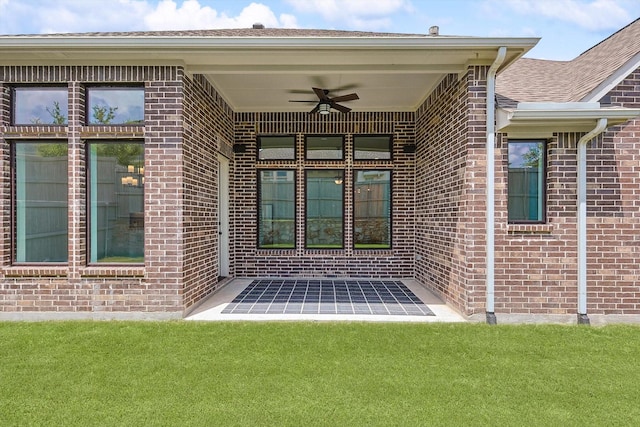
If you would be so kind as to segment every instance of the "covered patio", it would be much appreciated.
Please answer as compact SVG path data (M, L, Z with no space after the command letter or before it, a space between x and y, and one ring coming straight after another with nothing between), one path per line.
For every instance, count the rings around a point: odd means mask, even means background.
M185 320L204 321L292 321L296 320L325 321L415 322L463 322L464 318L435 295L413 279L348 279L304 278L278 278L248 279L233 279L222 289L208 298L187 316Z

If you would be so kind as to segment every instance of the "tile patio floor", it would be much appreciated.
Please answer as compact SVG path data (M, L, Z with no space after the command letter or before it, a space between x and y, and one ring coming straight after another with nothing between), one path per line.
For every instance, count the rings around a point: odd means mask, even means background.
M413 280L379 279L331 279L309 278L297 279L288 278L284 279L234 279L206 300L187 316L186 320L216 321L229 320L254 320L258 321L273 320L355 321L424 322L458 322L465 321L463 317L449 307L432 293Z

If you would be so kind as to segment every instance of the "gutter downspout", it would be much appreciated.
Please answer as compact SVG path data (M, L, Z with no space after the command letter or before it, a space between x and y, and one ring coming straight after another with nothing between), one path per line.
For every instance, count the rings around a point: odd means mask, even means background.
M487 80L486 121L486 224L486 320L488 324L496 324L497 321L494 310L494 299L495 239L495 153L495 80L498 69L505 59L507 48L503 46L498 49L497 56L488 71Z
M577 145L577 243L578 270L577 272L578 288L578 305L577 318L578 324L590 324L587 314L587 204L586 206L587 198L587 143L603 132L606 128L607 124L607 118L599 118L595 128L580 138Z

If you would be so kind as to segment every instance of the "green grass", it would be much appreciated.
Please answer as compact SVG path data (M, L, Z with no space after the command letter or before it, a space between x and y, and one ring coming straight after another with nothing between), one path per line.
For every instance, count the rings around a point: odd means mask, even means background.
M482 425L501 426L524 425L636 425L640 417L640 328L631 326L587 327L547 326L493 326L466 324L262 323L199 323L181 322L74 322L0 323L0 425L105 426L228 426L371 426Z

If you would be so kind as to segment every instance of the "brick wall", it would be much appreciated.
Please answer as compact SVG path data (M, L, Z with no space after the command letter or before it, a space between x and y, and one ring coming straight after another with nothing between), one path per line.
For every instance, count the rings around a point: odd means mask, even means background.
M162 317L181 315L182 303L182 216L183 193L182 176L182 69L175 67L0 67L1 99L0 146L2 150L3 173L0 197L2 201L1 221L3 241L0 247L0 312L50 312L67 313L92 312L94 317L111 312L162 313ZM87 231L85 142L100 139L145 141L145 228L146 238L144 266L89 266L87 262ZM9 141L40 139L66 141L69 147L68 246L69 260L67 265L53 266L31 266L11 265L11 191ZM84 83L116 83L145 83L145 126L85 126ZM67 126L9 126L9 85L21 84L55 83L67 84L69 92L69 118Z
M323 277L415 277L465 314L484 312L485 238L485 147L486 67L471 67L465 77L448 76L416 112L331 114L327 117L302 113L234 113L202 76L184 76L180 67L1 67L0 72L0 156L3 167L0 216L0 312L36 312L91 313L94 317L114 312L151 313L167 317L180 317L183 311L214 291L218 284L218 155L222 154L231 161L231 275L238 277L276 276ZM548 143L548 223L540 225L511 225L507 223L507 138L503 135L498 138L496 156L496 313L576 313L576 142L581 135L562 133ZM588 160L588 312L611 314L640 314L640 189L639 160L640 119L609 131L590 145ZM89 266L87 262L87 219L85 143L96 138L145 141L145 266ZM11 265L11 213L10 140L53 139L69 144L69 261L67 265L35 266ZM309 168L345 169L345 248L338 250L308 250L304 248L304 171ZM356 250L352 248L353 169L391 169L393 183L392 250ZM257 249L257 171L282 168L297 170L296 250ZM145 126L85 126L84 83L140 82L145 84ZM9 126L9 85L17 83L51 83L67 84L69 92L69 122L67 126ZM393 134L393 161L354 163L351 153L354 134ZM303 136L311 134L345 135L345 160L308 163L304 161ZM288 162L256 161L256 137L261 134L295 134L297 142L297 160ZM610 93L612 104L640 107L640 69ZM233 143L247 144L246 153L232 153ZM404 145L417 144L416 153L404 152Z
M461 80L455 75L448 76L418 110L416 128L417 138L416 169L416 266L415 277L428 287L433 289L455 307L467 314L472 314L484 306L485 216L485 150L486 128L485 121L486 99L486 67L472 67Z
M227 158L232 158L233 126L233 113L225 102L201 75L185 79L184 90L184 138L183 155L184 191L183 236L185 248L182 262L184 275L184 303L187 308L213 292L218 286L219 267L218 262L218 153L224 153Z
M235 274L240 277L272 276L305 277L412 277L414 257L414 154L404 152L403 145L414 144L414 113L350 113L346 115L335 113L325 116L302 113L236 113L235 142L248 145L245 153L236 153L232 174L232 199L235 240ZM358 162L357 169L392 169L393 193L392 250L354 250L351 224L353 216L353 198L350 190L353 178L351 171L354 164L351 154L353 134L393 134L393 161L377 162ZM304 172L305 168L346 169L344 211L345 231L344 250L308 250L304 248ZM284 167L297 170L297 214L296 249L286 250L257 249L257 170L261 168L271 169ZM313 165L304 162L304 134L328 134L345 135L345 159L341 161L313 162ZM297 142L297 160L286 162L257 162L257 137L261 134L295 134Z
M547 223L540 225L508 225L506 207L507 139L504 135L500 140L497 160L496 253L496 313L559 314L573 314L577 312L577 295L576 152L576 143L583 134L561 133L547 142ZM640 146L640 119L610 129L588 145L587 168L587 293L587 310L589 314L640 314ZM637 70L609 93L612 105L640 108L640 70Z

